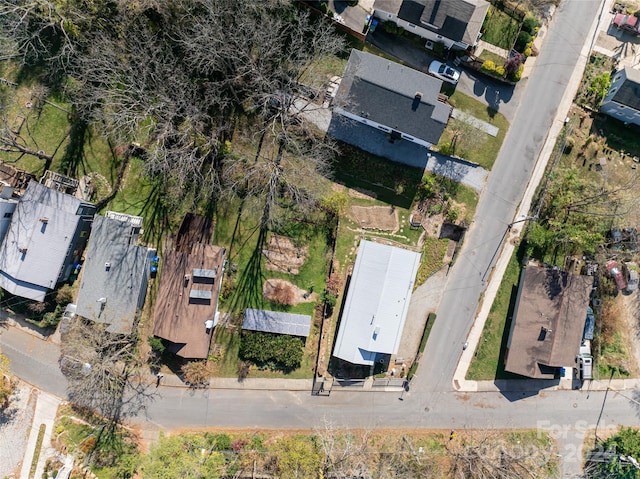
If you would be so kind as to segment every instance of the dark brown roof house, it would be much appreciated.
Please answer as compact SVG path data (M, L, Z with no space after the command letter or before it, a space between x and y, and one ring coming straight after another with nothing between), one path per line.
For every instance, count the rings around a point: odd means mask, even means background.
M514 314L507 344L505 363L505 371L536 379L553 379L561 367L574 367L582 339L593 282L593 276L574 275L556 268L531 263L523 270L517 295Z
M165 249L161 265L161 276L157 302L154 313L154 335L169 342L168 350L179 356L188 359L204 359L208 355L213 329L217 322L218 316L217 308L226 251L223 247L211 245L212 225L208 219L188 213L183 220L173 246Z

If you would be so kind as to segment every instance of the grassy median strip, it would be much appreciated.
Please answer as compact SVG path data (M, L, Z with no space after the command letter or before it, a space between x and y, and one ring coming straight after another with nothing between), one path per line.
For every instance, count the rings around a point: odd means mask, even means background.
M521 268L521 251L525 248L521 246L519 250L514 251L507 268L485 324L480 342L476 350L466 377L470 380L489 380L516 377L504 371L504 350L508 336L510 325L509 319L513 314L513 309L516 296Z
M39 430L32 460L29 475L29 479L33 479L35 474L43 441L46 428L46 424L40 424Z
M436 317L435 313L431 312L428 316L427 320L423 334L419 347L419 356L423 353L431 330L435 321ZM407 380L410 381L413 377L419 365L419 361L415 360L411 366L407 374Z

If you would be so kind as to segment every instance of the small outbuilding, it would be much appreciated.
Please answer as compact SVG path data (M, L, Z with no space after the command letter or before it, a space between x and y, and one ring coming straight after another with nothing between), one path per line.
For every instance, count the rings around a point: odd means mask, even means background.
M311 325L311 316L264 310L260 310L247 308L245 311L242 329L245 330L304 337L309 337Z

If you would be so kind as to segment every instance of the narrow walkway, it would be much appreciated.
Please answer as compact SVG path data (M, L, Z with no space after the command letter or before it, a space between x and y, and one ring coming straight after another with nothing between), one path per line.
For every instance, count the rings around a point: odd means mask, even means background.
M454 108L451 115L452 117L470 125L490 135L491 136L496 137L499 131L499 128L489 123L474 117L458 109Z
M489 51L506 59L509 55L509 51L492 44L486 42L480 39L476 48L475 56L480 56L481 52L485 50Z
M31 426L25 454L20 475L20 479L29 479L31 467L41 424L45 424L45 431L35 472L33 478L41 478L44 472L46 458L52 455L51 446L51 436L58 407L61 401L59 398L39 390L37 400L36 408Z

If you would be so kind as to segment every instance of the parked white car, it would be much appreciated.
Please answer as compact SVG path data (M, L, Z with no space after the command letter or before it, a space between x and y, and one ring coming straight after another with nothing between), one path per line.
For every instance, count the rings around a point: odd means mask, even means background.
M452 68L445 64L435 60L429 65L428 73L446 82L456 85L460 77L460 72Z

